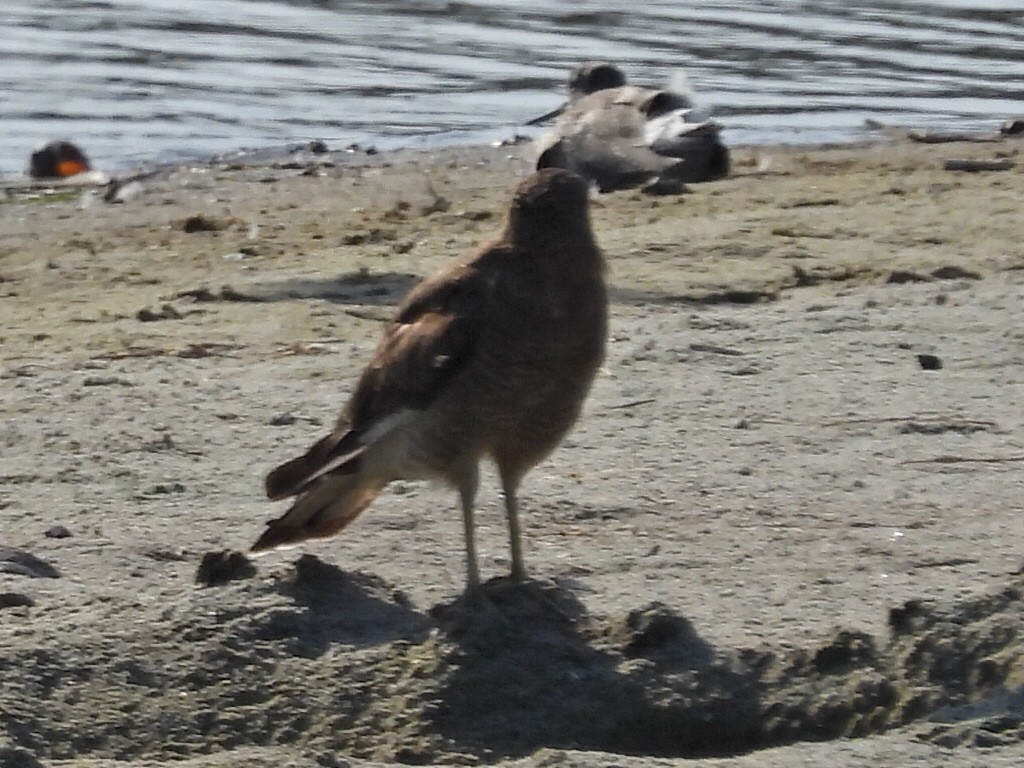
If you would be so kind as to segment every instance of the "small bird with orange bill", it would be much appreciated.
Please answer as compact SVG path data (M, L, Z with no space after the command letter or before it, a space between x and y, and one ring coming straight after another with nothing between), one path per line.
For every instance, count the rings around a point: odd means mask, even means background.
M51 141L31 154L29 168L29 174L32 178L41 180L52 179L63 179L90 171L91 167L89 161L82 150L74 144L68 141Z

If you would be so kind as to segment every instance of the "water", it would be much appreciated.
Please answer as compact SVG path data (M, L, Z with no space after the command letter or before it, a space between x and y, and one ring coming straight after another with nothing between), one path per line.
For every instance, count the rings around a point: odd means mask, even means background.
M321 138L334 147L357 141L384 148L431 143L476 142L508 136L525 120L559 104L568 70L586 57L616 60L636 83L656 84L681 67L727 128L726 138L732 144L839 141L865 136L864 118L923 128L990 129L1005 117L1024 113L1024 0L653 0L605 4L580 0L470 0L448 3L423 0L1 0L0 25L0 174L22 171L33 148L45 139L71 137L105 170L189 158L244 147L265 147Z

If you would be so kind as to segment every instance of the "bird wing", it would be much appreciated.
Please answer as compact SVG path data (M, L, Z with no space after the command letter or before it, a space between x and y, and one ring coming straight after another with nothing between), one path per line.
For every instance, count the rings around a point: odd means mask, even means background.
M606 192L639 186L672 169L680 161L663 157L645 145L643 114L628 103L608 104L601 110L585 114L573 130L561 137L560 141L547 150L548 163L562 165L595 182L601 191Z
M355 471L356 461L365 448L365 444L361 444L351 430L339 428L315 443L306 453L275 468L265 478L265 489L267 497L271 500L277 500L298 494L307 488L313 481L327 473L344 470Z
M265 485L268 498L277 499L302 493L314 481L326 475L350 474L357 471L359 458L366 448L399 421L393 418L403 412L426 408L474 354L476 337L474 320L489 283L480 267L463 262L420 283L407 297L386 330L369 365L363 372L335 430L312 446L304 455L283 464L268 474Z
M371 362L364 371L344 415L355 431L369 431L384 418L408 409L421 410L430 404L454 374L460 370L473 355L476 338L476 318L483 303L488 286L483 271L476 265L459 264L420 283L403 302L381 341Z

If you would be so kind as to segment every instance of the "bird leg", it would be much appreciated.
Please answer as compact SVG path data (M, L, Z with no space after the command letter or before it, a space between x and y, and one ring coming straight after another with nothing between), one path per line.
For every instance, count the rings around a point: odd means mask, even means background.
M526 579L526 575L522 547L521 532L518 514L517 488L521 479L521 474L499 467L505 502L509 531L512 563L511 574L512 579L516 581L522 581Z
M467 567L467 590L477 587L479 583L479 570L475 540L474 517L474 503L479 481L478 465L474 461L470 466L466 467L461 476L458 489L462 508Z

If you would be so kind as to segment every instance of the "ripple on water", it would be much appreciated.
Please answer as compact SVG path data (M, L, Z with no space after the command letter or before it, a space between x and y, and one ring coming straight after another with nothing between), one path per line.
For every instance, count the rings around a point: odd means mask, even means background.
M6 28L17 31L0 39L0 92L5 93L5 119L0 126L0 172L19 172L32 148L45 138L70 137L82 143L100 167L118 168L140 160L174 160L228 150L320 138L337 143L376 141L383 146L428 142L480 141L498 137L559 102L567 70L583 58L615 58L637 82L654 84L681 66L725 123L731 143L837 141L859 136L865 117L921 127L941 126L954 119L962 129L987 127L1016 113L1023 98L1024 8L1015 0L863 0L857 3L825 2L795 8L781 0L736 0L713 5L654 0L637 9L611 11L594 3L552 6L539 0L451 2L341 2L221 0L183 0L171 5L153 0L71 0L42 4L29 0L7 0L3 14Z

